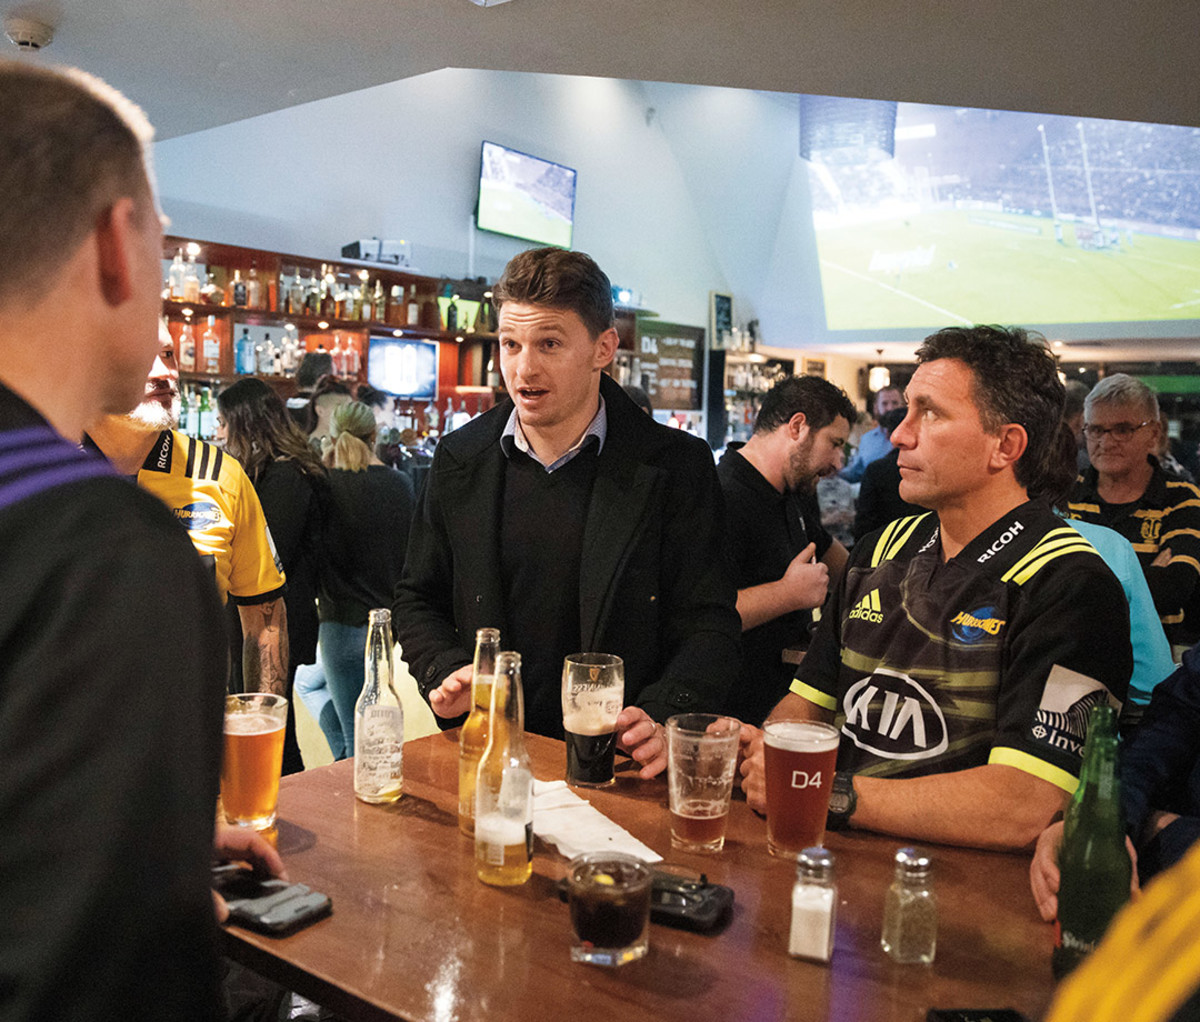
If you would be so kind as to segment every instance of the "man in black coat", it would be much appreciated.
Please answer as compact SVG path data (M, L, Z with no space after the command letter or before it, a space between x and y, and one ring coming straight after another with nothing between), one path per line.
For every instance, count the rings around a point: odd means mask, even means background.
M721 559L722 501L711 454L702 441L652 422L603 371L618 347L608 278L587 255L546 248L522 253L511 261L493 291L499 314L501 366L510 400L441 440L413 523L404 577L397 589L393 618L404 656L434 712L450 727L469 707L472 650L477 627L500 627L503 647L521 652L528 731L561 737L560 683L563 656L580 651L615 653L625 660L625 708L618 719L618 742L642 767L642 777L655 776L667 763L661 722L677 711L718 710L738 669L739 618Z

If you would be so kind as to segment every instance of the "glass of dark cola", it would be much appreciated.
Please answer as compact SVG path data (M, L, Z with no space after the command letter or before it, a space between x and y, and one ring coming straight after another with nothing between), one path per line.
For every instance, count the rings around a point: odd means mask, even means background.
M652 872L649 866L634 856L613 852L597 852L580 855L571 861L567 876L569 911L575 937L571 949L572 961L607 966L619 966L643 957L648 949Z

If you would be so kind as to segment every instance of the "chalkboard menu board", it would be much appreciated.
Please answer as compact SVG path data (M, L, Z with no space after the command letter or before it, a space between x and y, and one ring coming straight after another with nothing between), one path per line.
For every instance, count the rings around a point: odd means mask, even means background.
M704 345L704 332L702 328L649 321L638 321L635 354L635 381L646 389L655 408L679 410L698 410L702 408L702 392Z

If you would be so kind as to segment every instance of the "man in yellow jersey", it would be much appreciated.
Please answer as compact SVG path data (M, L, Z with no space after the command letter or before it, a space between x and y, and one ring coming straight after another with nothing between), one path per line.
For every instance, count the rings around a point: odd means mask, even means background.
M1064 393L1050 352L1018 330L977 327L946 329L926 339L917 354L918 367L907 389L908 415L890 436L899 451L900 496L932 512L898 520L857 542L791 687L771 717L833 720L842 731L828 823L833 828L851 826L941 843L1014 849L1032 844L1076 786L1089 708L1099 700L1123 701L1132 667L1128 610L1119 584L1092 546L1050 510L1075 447L1061 420ZM762 737L751 728L741 774L750 804L759 808L766 802Z
M162 499L187 531L197 552L212 566L221 596L236 603L243 633L242 667L246 690L284 693L289 656L283 590L285 581L257 495L239 463L214 445L194 439L176 430L179 412L178 372L171 339L164 326L160 332L161 349L147 377L143 401L130 415L106 417L89 428L89 437L120 473L135 475L140 486Z

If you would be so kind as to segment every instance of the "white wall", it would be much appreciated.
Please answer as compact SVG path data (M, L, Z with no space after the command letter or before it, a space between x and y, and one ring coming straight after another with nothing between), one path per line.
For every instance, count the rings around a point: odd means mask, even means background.
M663 319L707 327L709 290L733 293L739 322L758 317L765 342L777 346L812 346L823 318L803 170L798 154L796 97L739 90L520 73L447 69L160 142L154 151L160 186L175 234L334 259L347 241L362 237L404 238L412 243L415 266L426 275L494 277L526 243L473 229L480 141L487 139L573 167L579 172L574 247L593 255L615 283L634 288Z

